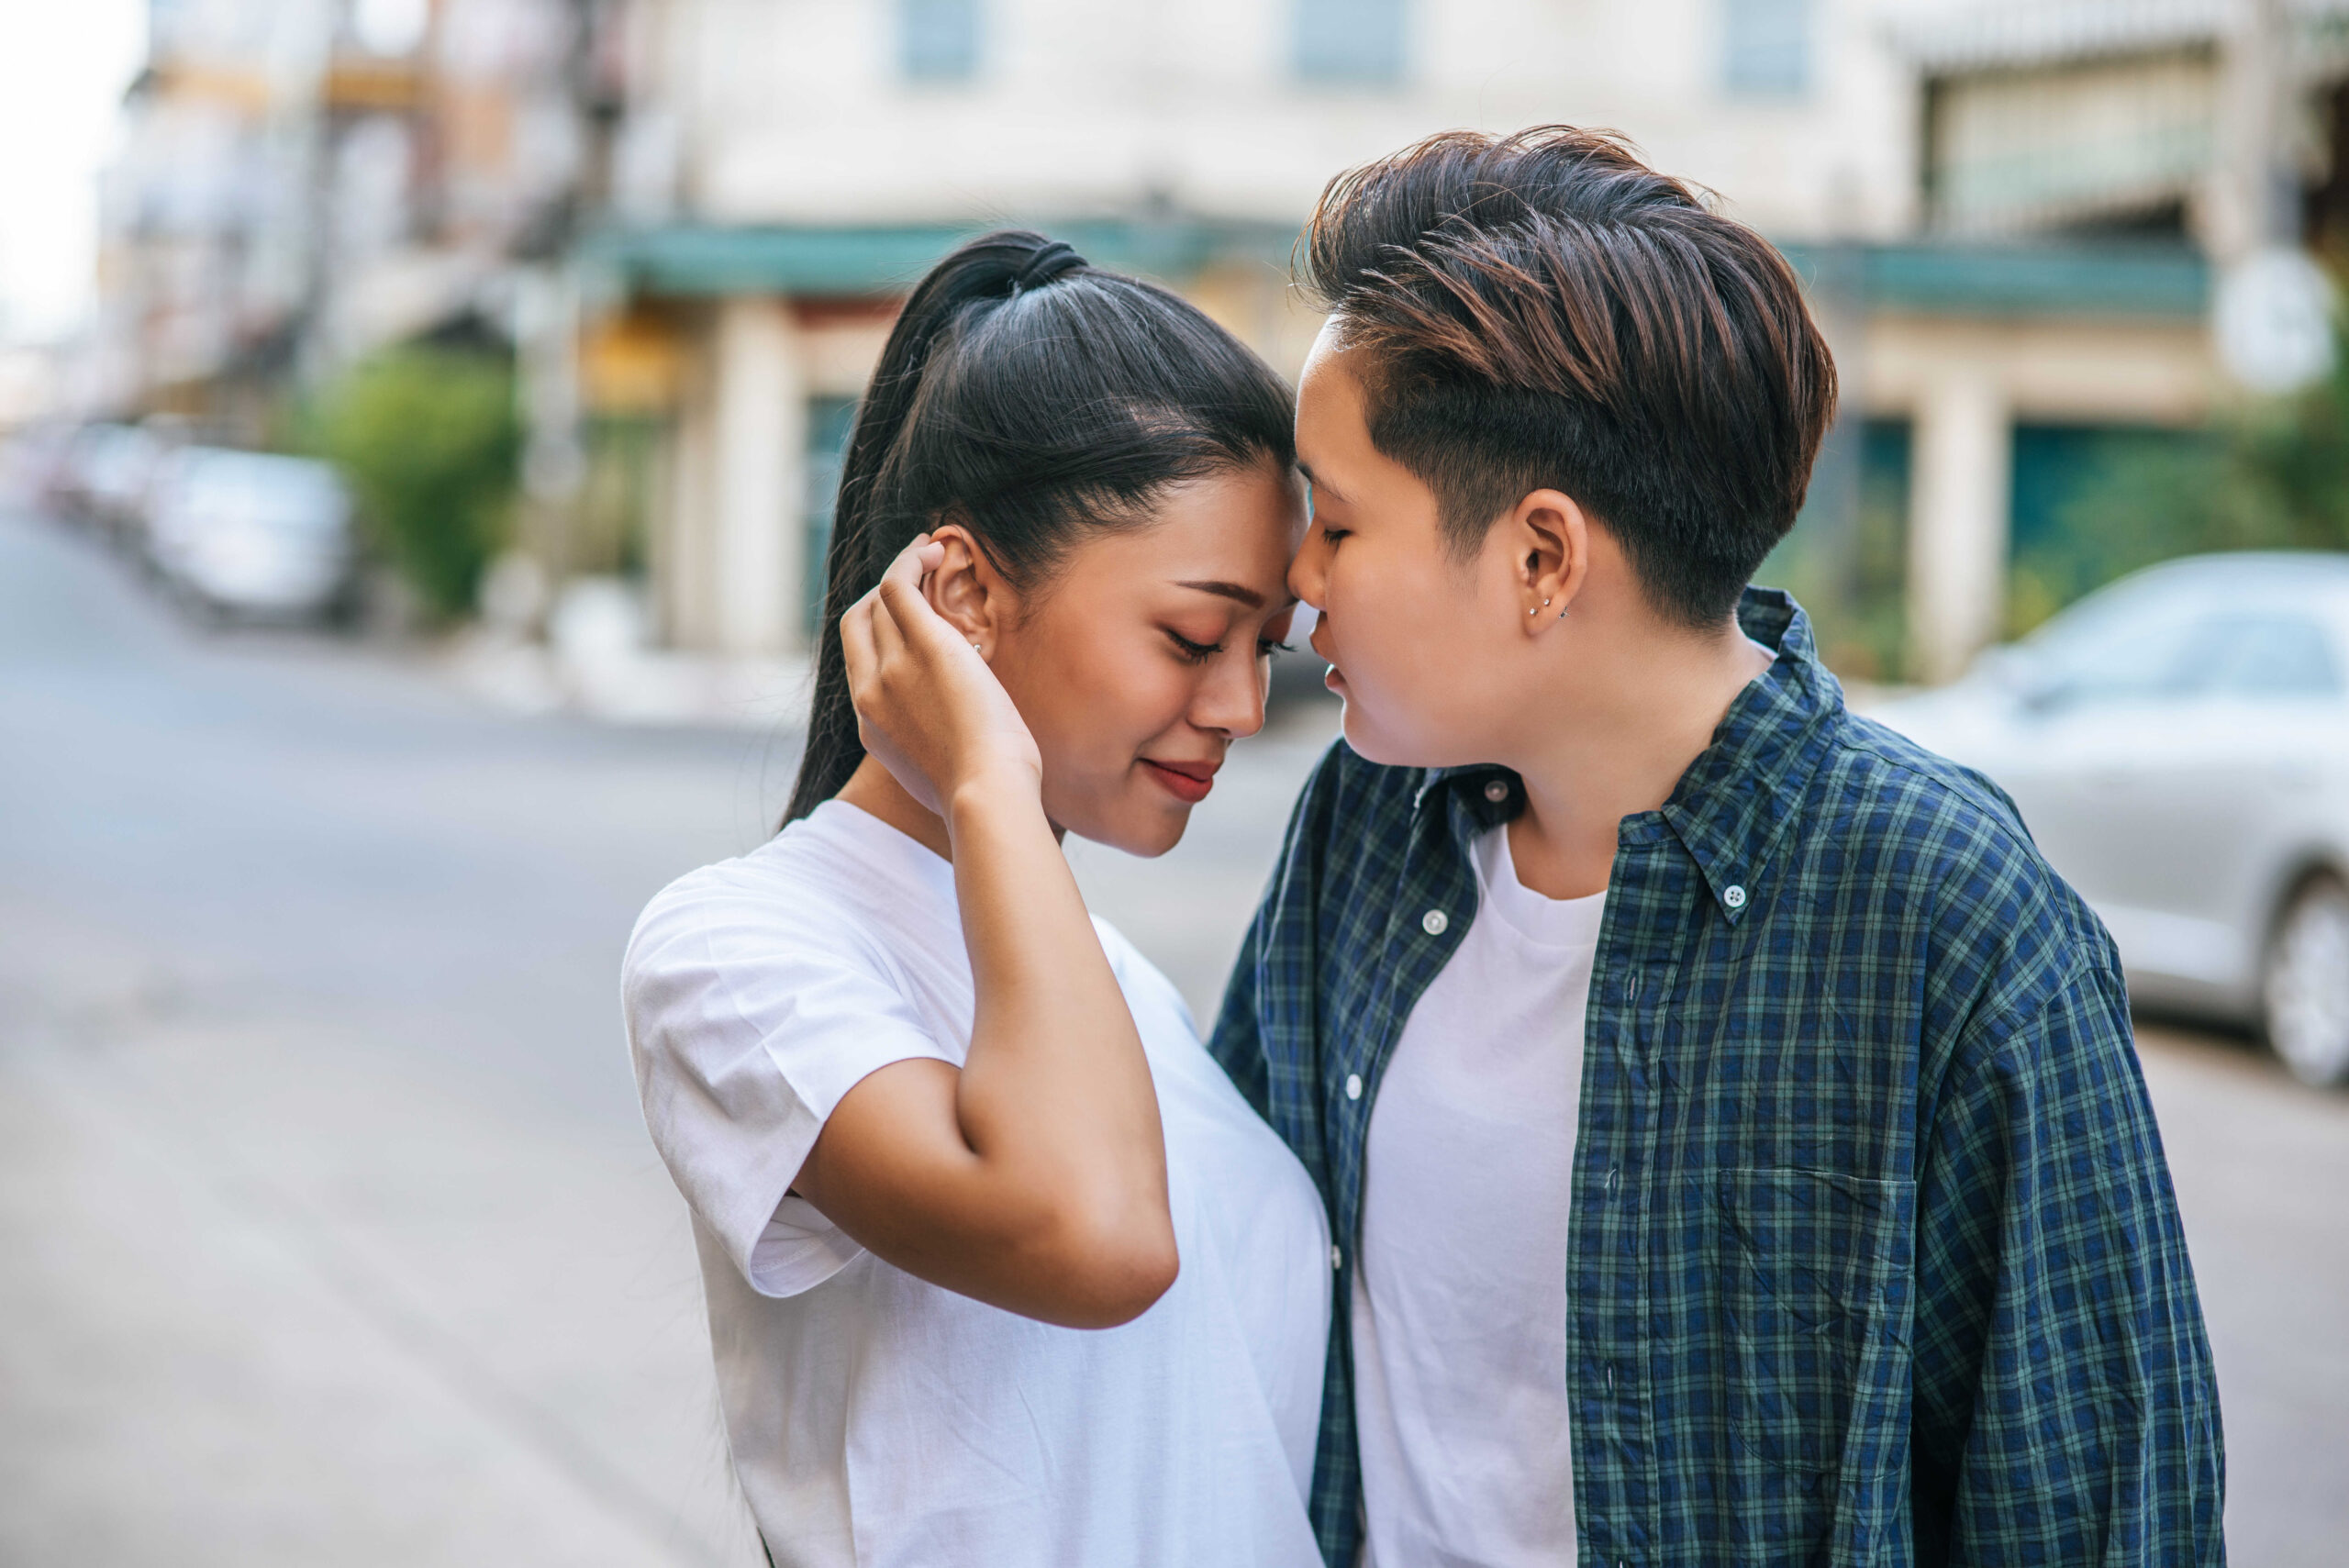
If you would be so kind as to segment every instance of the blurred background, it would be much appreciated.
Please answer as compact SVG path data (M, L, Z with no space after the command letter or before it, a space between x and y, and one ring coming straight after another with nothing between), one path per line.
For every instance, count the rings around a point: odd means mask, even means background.
M1994 775L2120 939L2220 1360L2238 1564L2339 1564L2349 1522L2349 397L2332 280L2349 255L2349 0L17 0L0 12L0 1563L756 1562L727 1470L684 1210L641 1134L617 1015L616 966L633 913L666 880L769 833L791 783L833 484L855 403L908 284L962 236L1019 222L1179 289L1292 375L1319 325L1286 277L1299 225L1331 173L1442 128L1614 127L1785 250L1837 352L1844 398L1798 528L1763 573L1803 599L1856 704ZM1209 1015L1299 780L1336 727L1308 657L1283 664L1268 733L1239 749L1181 850L1151 866L1073 845L1086 891Z

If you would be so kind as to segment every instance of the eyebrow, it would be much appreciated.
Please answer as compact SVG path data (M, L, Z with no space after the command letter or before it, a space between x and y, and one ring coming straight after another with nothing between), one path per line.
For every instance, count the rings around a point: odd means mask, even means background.
M1233 600L1252 608L1263 608L1264 597L1255 590L1242 584L1220 580L1177 581L1174 585Z
M1341 493L1314 473L1308 465L1300 461L1296 465L1315 491L1343 502L1345 498Z

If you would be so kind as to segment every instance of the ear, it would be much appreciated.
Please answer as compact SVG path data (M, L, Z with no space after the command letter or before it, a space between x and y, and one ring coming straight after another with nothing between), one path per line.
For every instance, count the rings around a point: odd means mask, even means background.
M1498 526L1512 544L1512 583L1529 631L1545 628L1564 615L1587 583L1591 567L1590 527L1586 512L1573 498L1555 489L1542 489L1525 495Z
M932 542L943 547L943 560L924 577L924 593L932 608L985 653L993 652L998 634L1012 617L1014 600L1008 586L963 524L948 522L931 530Z

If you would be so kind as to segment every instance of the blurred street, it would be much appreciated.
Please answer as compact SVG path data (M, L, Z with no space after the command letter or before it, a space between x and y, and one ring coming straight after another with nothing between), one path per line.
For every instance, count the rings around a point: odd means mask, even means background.
M613 728L492 715L391 655L308 636L188 632L95 548L39 520L0 517L0 1562L14 1564L752 1563L759 1559L729 1478L685 1213L642 1133L619 1028L616 966L636 909L671 876L761 840L790 784L791 738ZM2160 1029L2143 1041L2217 1346L2229 1434L2232 1562L2246 1568L2337 1565L2349 1535L2349 1095L2305 1090L2249 1043ZM1334 719L1317 703L1238 751L1179 851L1152 868L1085 846L1074 856L1095 904L1160 961L1207 1018L1300 779Z

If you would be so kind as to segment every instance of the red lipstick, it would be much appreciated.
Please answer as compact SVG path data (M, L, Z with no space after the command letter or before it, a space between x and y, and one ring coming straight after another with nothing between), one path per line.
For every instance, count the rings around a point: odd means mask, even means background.
M1142 757L1141 762L1152 777L1185 804L1194 805L1206 798L1212 787L1214 775L1220 764L1216 762L1164 762Z

